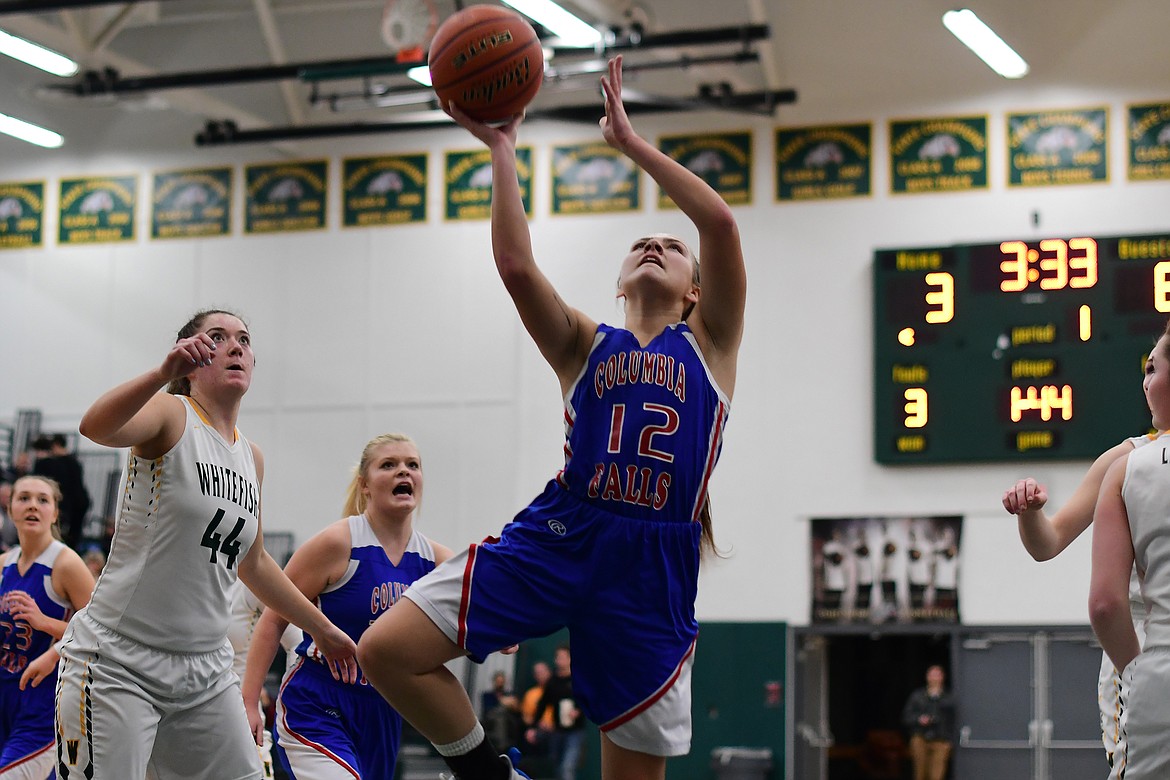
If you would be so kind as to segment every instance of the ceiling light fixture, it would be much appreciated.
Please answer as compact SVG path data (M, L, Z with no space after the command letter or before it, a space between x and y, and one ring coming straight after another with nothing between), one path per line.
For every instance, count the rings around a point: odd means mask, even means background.
M427 87L432 87L432 80L428 66L418 66L408 70L406 74L409 78Z
M75 75L79 69L76 62L60 54L39 45L0 30L0 53L21 61L57 76L68 77Z
M551 0L503 0L504 3L542 25L559 38L562 45L573 47L586 47L595 46L602 41L602 34L596 29Z
M0 132L30 143L47 148L57 148L63 145L64 137L55 132L10 116L0 113Z
M1019 78L1027 74L1029 69L1027 62L1005 42L972 11L968 9L947 11L942 18L944 26L997 73L1006 78Z

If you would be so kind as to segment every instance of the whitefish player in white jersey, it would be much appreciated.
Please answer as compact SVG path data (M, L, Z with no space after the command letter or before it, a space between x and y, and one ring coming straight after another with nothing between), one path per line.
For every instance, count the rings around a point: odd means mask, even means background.
M1050 517L1042 510L1049 498L1045 487L1032 478L1021 479L1004 493L1002 501L1006 510L1018 517L1019 534L1026 550L1038 561L1046 561L1058 555L1093 522L1095 505L1105 474L1113 463L1156 439L1156 434L1129 438L1103 452L1091 466L1069 500ZM1110 766L1118 748L1120 707L1118 697L1119 675L1108 655L1103 652L1098 682L1098 702L1103 743ZM1144 635L1145 608L1142 602L1136 572L1130 573L1129 600L1132 625L1139 636Z
M1094 519L1092 575L1089 604L1090 620L1105 652L1120 671L1119 741L1110 777L1129 780L1149 780L1170 777L1170 437L1165 436L1150 445L1123 455L1108 469L1100 489ZM1148 357L1143 386L1155 427L1163 431L1170 422L1170 323ZM1140 640L1131 616L1129 589L1131 570L1137 568L1142 600L1145 606L1145 638Z
M237 575L262 602L309 631L340 679L353 679L355 643L305 598L263 548L260 523L261 452L235 429L240 404L249 387L255 362L248 329L239 316L213 309L196 314L180 331L176 342L159 366L104 393L83 416L80 432L101 445L130 448L110 556L89 604L73 618L59 646L62 659L56 702L57 775L59 779L132 780L150 773L159 779L249 780L263 776L232 666L233 651L228 640L231 591Z

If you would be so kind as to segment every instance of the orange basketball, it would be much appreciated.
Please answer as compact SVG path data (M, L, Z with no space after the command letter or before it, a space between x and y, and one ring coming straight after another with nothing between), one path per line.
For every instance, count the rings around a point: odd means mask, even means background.
M476 5L457 12L443 22L436 31L431 43L428 62L434 92L445 105L450 100L472 118L482 121L502 121L523 110L539 90L543 75L543 50L533 27L518 14L498 6Z

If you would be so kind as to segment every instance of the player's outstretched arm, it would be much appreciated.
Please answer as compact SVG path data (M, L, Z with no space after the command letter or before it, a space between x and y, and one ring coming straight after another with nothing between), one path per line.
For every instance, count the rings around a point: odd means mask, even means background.
M1002 502L1005 509L1018 517L1019 534L1026 550L1038 561L1049 560L1060 553L1092 523L1095 506L1105 474L1113 463L1133 450L1133 443L1124 441L1098 456L1070 498L1060 509L1050 516L1043 511L1049 497L1044 487L1031 478L1021 479L1004 493Z
M304 596L263 548L259 537L239 566L239 576L260 601L290 622L302 628L312 636L315 643L328 662L335 677L343 682L354 682L357 678L356 643L337 627Z
M518 129L524 114L517 114L503 126L493 126L471 119L452 103L443 108L459 124L488 146L492 161L492 201L491 224L493 254L499 275L514 303L526 329L546 360L565 384L565 378L574 379L590 348L597 325L578 310L566 304L537 265L533 252L530 232L520 190L515 148Z
M1124 669L1140 652L1141 648L1133 626L1129 606L1129 580L1134 561L1134 553L1128 516L1121 492L1127 459L1123 456L1111 466L1103 480L1094 515L1093 545L1089 605L1090 622L1103 648L1118 670Z
M699 235L698 253L701 266L701 295L696 309L704 329L718 350L736 351L741 337L746 296L746 272L737 223L730 208L719 194L700 177L644 139L634 130L626 112L622 98L622 59L620 55L610 60L607 75L601 79L606 115L599 121L606 143L624 154L651 176L695 226Z
M180 401L158 392L172 380L185 376L200 366L209 364L215 345L206 332L175 342L159 366L106 392L83 415L79 428L80 433L96 443L111 447L133 447L143 449L146 456L165 453L178 440L185 424L185 416Z

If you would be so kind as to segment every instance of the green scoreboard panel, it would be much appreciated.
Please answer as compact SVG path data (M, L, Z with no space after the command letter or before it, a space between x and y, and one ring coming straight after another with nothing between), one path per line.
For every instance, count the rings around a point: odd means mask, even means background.
M1170 234L1109 237L1084 235L1006 240L987 244L877 250L874 259L874 348L875 460L885 464L1091 459L1124 438L1150 431L1150 419L1141 388L1145 359L1170 317Z

